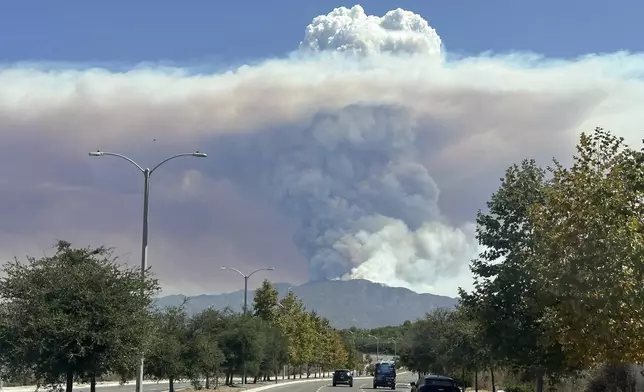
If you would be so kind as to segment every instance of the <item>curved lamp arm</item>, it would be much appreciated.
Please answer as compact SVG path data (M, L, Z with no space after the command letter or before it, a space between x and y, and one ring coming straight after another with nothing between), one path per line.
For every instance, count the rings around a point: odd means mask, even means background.
M257 272L264 271L272 271L275 269L272 267L268 267L266 268L261 268L254 271L249 274L248 277L250 277Z
M244 278L246 278L246 275L244 274L239 270L235 268L231 267L230 267L223 266L219 268L222 270L230 270L236 272L242 276Z
M167 162L176 158L189 156L192 157L198 157L203 158L207 157L207 154L196 151L198 152L190 153L184 153L175 155L168 158L167 158L159 163L150 170L150 175L153 172L162 165Z
M112 156L120 158L125 160L129 162L134 165L137 169L143 173L146 172L144 171L146 170L133 160L124 155L110 152L95 151L89 153L89 156L97 157L108 156Z

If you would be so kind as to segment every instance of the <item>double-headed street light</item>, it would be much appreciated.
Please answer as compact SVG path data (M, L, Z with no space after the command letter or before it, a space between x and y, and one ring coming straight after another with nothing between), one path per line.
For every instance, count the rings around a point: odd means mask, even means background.
M394 361L398 362L397 361L397 340L393 338L389 338L389 341L394 343Z
M379 338L376 336L370 334L367 336L374 338L376 340L377 346L377 354L376 352L377 357L376 359L378 363L379 361Z
M243 312L243 316L246 317L247 315L247 305L248 283L248 279L254 274L261 271L273 271L274 269L273 267L261 268L254 271L247 275L243 273L239 270L232 267L223 266L219 268L222 270L228 270L236 272L244 278L244 295ZM242 384L246 384L246 364L244 360L243 367Z
M141 261L141 278L145 280L145 272L147 269L147 253L148 241L149 205L150 177L153 172L165 163L171 160L182 157L190 157L205 158L208 154L197 151L192 153L186 153L174 155L163 160L151 169L143 167L129 157L121 154L97 150L89 153L89 156L95 157L112 156L126 160L137 168L144 175L144 189L143 212L143 223ZM136 392L142 392L144 369L144 359L141 355L141 360L137 370L136 387Z
M219 268L222 270L228 270L236 272L244 278L244 296L243 313L245 317L247 314L247 303L248 283L248 279L253 275L258 272L263 271L272 271L275 269L272 267L261 268L254 271L247 275L243 273L239 270L235 268L226 266L223 266Z

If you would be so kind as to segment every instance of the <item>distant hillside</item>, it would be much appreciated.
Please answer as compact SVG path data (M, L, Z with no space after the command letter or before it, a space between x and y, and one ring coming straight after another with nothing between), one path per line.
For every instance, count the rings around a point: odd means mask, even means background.
M419 294L404 288L389 287L365 280L352 280L348 281L325 281L309 282L297 287L282 283L274 284L281 297L287 294L289 287L304 303L307 309L314 310L331 321L336 328L348 328L352 326L367 328L401 324L406 320L414 320L436 308L454 307L458 302L454 298L429 294ZM227 307L241 310L243 302L243 291L213 295L192 296L187 305L189 313L197 313L209 307L220 309ZM187 297L180 295L172 295L159 298L157 303L161 306L179 305ZM249 307L252 307L253 292L249 291Z

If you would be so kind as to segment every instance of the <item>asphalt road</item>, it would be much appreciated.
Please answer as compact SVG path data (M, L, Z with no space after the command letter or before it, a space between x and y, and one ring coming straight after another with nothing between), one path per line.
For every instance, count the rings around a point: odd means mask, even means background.
M358 378L354 379L353 388L345 385L340 385L333 387L330 380L322 380L318 382L303 383L297 384L288 384L272 389L275 392L369 392L375 391L372 387L372 378ZM410 373L405 373L397 377L397 382L396 391L401 392L410 392L410 382L415 381L415 377ZM381 391L391 391L389 388L377 388Z

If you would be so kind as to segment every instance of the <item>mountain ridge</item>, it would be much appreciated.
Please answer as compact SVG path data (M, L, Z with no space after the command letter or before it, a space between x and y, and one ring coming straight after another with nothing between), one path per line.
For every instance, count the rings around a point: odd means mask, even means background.
M414 320L437 308L450 308L456 306L457 298L426 293L416 293L406 288L389 286L360 279L354 280L334 280L312 281L298 286L285 283L273 283L281 299L290 289L301 299L308 310L314 310L320 315L328 319L335 328L348 328L354 326L360 328L373 328L392 325L399 325L408 320ZM227 307L234 309L241 309L243 304L243 289L234 292L215 294L204 294L193 296L186 296L179 294L163 296L157 299L157 305L162 307L181 305L187 298L186 309L190 315L208 308L223 309ZM248 290L248 308L252 307L254 290Z

